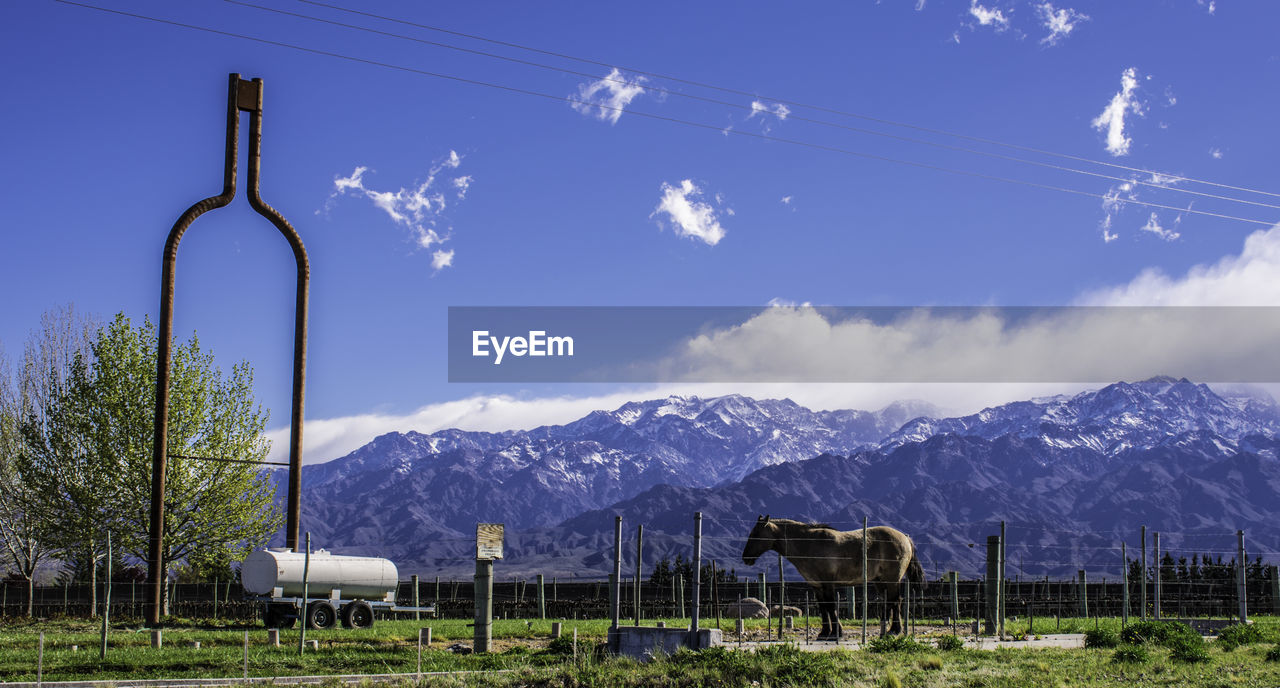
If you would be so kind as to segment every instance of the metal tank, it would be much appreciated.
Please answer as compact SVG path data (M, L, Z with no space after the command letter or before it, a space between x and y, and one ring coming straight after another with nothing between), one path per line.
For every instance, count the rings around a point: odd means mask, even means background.
M310 555L307 598L361 599L394 602L398 583L398 573L394 563L384 558L335 555L321 548ZM282 547L251 552L241 564L241 574L243 589L249 593L274 597L295 597L303 595L303 576L306 554Z

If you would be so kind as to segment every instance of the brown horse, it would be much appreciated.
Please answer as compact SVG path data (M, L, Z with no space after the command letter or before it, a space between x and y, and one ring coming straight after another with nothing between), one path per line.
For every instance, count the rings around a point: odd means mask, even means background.
M844 633L837 614L837 588L859 584L863 582L863 530L838 531L824 524L809 524L787 519L772 519L767 516L760 516L743 549L743 562L750 567L766 551L773 550L785 557L817 592L822 628L818 640L838 640ZM889 604L892 623L889 633L902 633L900 581L905 578L922 585L925 579L911 537L889 526L877 526L867 529L867 581L877 583Z

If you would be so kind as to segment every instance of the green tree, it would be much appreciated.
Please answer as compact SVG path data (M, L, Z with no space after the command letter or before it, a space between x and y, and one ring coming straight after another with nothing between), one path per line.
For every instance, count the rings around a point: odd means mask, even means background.
M214 365L212 354L202 351L195 335L186 343L173 346L171 381L163 568L168 574L179 561L196 570L226 572L232 563L267 541L282 523L282 515L274 503L274 490L267 474L255 463L264 460L270 448L263 434L268 414L252 398L253 370L242 361L226 375ZM125 497L120 514L124 526L119 540L123 548L141 561L148 557L149 510L152 467L152 429L154 410L156 328L148 319L135 328L122 313L100 331L94 343L95 371L87 391L96 452L120 463L120 494Z

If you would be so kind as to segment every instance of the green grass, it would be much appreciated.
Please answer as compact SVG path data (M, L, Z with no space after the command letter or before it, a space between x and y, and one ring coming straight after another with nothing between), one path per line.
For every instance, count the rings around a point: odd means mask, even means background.
M494 626L495 652L482 656L454 654L443 649L458 641L469 648L472 630L465 619L378 622L372 629L309 631L307 637L319 641L319 651L297 655L298 630L282 632L282 648L265 647L266 632L262 627L227 623L211 625L180 621L165 629L165 648L151 650L148 634L133 626L113 626L107 660L99 660L97 627L90 621L16 623L6 620L0 630L0 681L34 681L37 633L46 631L45 680L121 679L241 676L243 631L251 631L250 676L365 673L410 673L415 670L417 629L430 626L434 643L423 655L423 671L475 671L484 673L426 680L426 685L571 686L878 686L1110 686L1114 687L1280 685L1280 662L1268 660L1270 644L1242 644L1232 652L1211 651L1205 657L1189 649L1148 643L1135 652L1123 646L1115 651L1045 649L988 651L963 649L940 655L931 649L924 653L851 651L807 652L785 645L773 645L751 653L729 647L700 652L683 652L645 664L599 656L594 652L609 626L608 620L564 620L566 636L578 630L580 657L574 664L570 637L550 642L551 621L498 620ZM1268 639L1280 626L1275 618L1258 618L1257 630ZM765 620L752 620L747 628L763 636ZM722 625L732 641L732 620ZM1118 632L1119 622L1099 624ZM686 621L670 619L667 626L682 626ZM1132 652L1147 658L1124 657ZM199 640L200 650L188 646Z

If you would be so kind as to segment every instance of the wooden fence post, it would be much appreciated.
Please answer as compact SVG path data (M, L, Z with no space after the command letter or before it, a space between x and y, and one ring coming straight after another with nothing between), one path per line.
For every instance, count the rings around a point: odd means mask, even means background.
M1083 568L1078 571L1078 577L1079 585L1078 590L1079 616L1087 619L1088 615L1088 604L1087 589L1086 572Z
M950 605L952 623L957 625L960 616L959 605L958 582L958 571L948 571L950 594L951 607Z
M537 574L537 594L539 617L541 619L546 619L546 602L544 584L544 574Z
M1238 579L1237 593L1238 599L1238 611L1239 623L1244 624L1248 623L1247 600L1247 588L1246 575L1247 563L1244 540L1244 534L1243 530L1237 530L1238 546L1238 557L1237 561Z
M986 564L986 579L984 607L985 611L984 618L985 625L984 634L994 634L998 632L999 596L1000 573L999 564L1000 535L992 535L987 537Z

